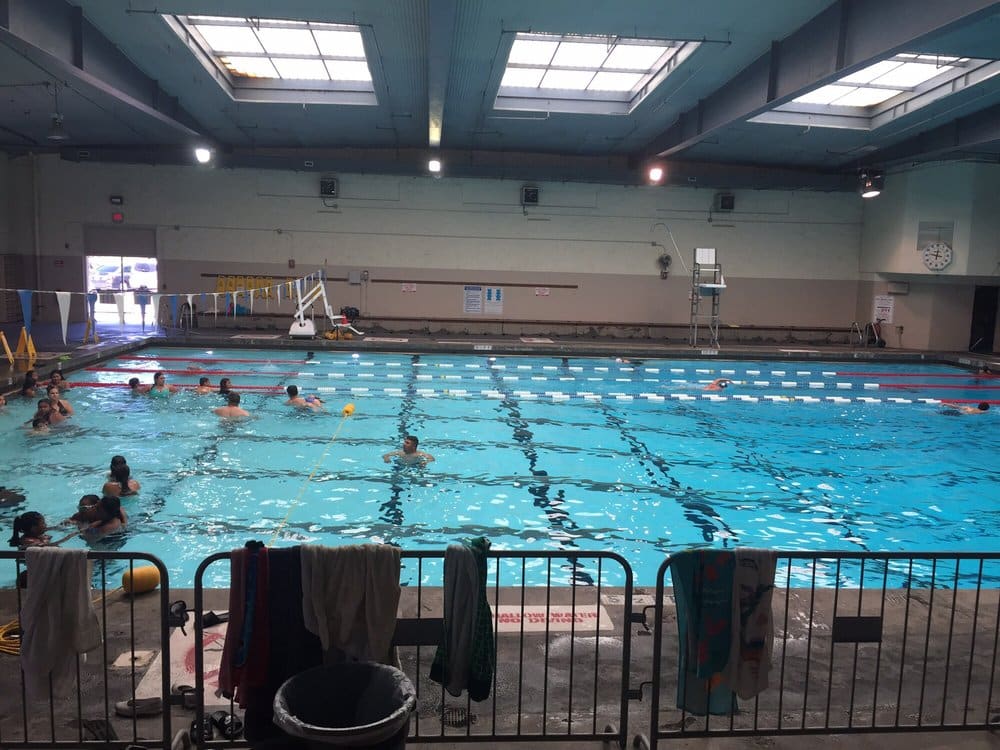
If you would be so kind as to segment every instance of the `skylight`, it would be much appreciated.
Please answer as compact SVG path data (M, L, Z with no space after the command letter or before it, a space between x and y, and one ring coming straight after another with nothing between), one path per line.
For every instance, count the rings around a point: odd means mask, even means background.
M907 90L911 91L925 82L951 71L955 66L942 63L936 56L909 54L876 63L841 79L835 83L817 89L797 98L792 102L810 104L819 103L835 106L870 107L888 100ZM955 58L945 58L948 62L961 63L968 61ZM844 84L858 84L850 86Z
M499 87L496 109L545 110L607 114L627 114L671 72L697 48L698 43L690 42L598 36L516 33Z
M879 61L829 84L809 91L787 103L753 118L752 122L804 125L839 128L874 129L901 115L914 111L938 99L975 84L1000 72L1000 62L915 53L901 53L887 59Z
M335 103L376 104L372 74L365 52L365 40L360 26L288 20L187 15L183 16L165 16L168 22L196 53L227 74L234 98L258 100L278 98L283 101L297 101L291 92L312 92L311 96L298 99L316 101L315 92L322 92L319 100ZM278 97L267 95L264 91L286 92Z

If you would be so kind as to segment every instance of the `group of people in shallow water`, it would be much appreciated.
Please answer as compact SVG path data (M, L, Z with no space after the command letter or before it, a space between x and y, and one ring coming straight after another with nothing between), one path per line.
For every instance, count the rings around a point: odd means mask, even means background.
M43 515L36 511L28 511L16 517L13 524L13 532L8 544L19 549L35 546L55 546L80 535L86 542L95 542L108 535L123 530L128 522L127 512L121 507L121 497L136 495L140 489L138 481L131 477L131 472L126 460L122 455L112 457L107 478L102 488L102 495L88 494L81 497L76 512L56 527L76 527L73 531L54 541L49 533L49 527Z

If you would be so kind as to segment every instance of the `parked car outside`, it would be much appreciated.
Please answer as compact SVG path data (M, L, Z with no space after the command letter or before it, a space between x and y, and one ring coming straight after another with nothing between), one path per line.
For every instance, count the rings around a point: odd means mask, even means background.
M137 261L131 267L131 271L128 277L128 281L131 289L137 289L143 287L151 291L156 291L158 287L157 268L157 264L155 260L149 261Z

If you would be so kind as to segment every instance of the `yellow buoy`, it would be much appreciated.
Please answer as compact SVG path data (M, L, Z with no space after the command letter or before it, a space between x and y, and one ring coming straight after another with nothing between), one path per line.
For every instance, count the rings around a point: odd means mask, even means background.
M122 589L127 593L131 593L135 594L148 592L156 589L160 582L160 574L158 568L154 566L141 566L124 572L122 578Z
M353 403L349 403L343 407L342 413L345 417L349 416L353 414L355 410L355 406Z

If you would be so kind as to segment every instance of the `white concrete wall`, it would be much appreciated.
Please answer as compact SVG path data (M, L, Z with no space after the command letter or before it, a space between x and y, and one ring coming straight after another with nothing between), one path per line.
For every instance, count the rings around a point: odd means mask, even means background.
M341 197L326 204L317 196L319 175L308 173L69 163L47 155L37 161L42 288L84 290L85 227L111 227L109 195L124 195L125 226L154 228L161 278L168 292L196 293L214 290L217 274L297 275L323 267L332 278L330 293L335 306L352 304L372 316L461 317L462 283L506 286L505 319L684 324L688 317L692 247L717 247L729 287L721 300L724 324L845 326L868 317L873 294L883 293L887 279L910 279L912 297L898 300L896 325L904 325L903 346L963 349L968 341L968 321L964 319L973 284L961 274L982 271L997 251L996 172L983 165L953 164L890 175L884 195L866 203L853 194L737 191L735 212L710 214L714 190L541 183L541 205L525 210L519 205L519 181L414 178L339 174ZM6 163L10 252L33 253L32 163L25 157ZM920 220L955 220L956 262L935 280L923 269L915 242ZM670 279L660 280L656 258L666 250L674 257ZM360 286L346 284L351 270L369 270L370 281ZM400 280L418 283L416 293L402 293ZM534 287L552 287L549 297L536 297ZM54 317L56 306L43 304L42 317ZM681 250L674 252L668 227Z

